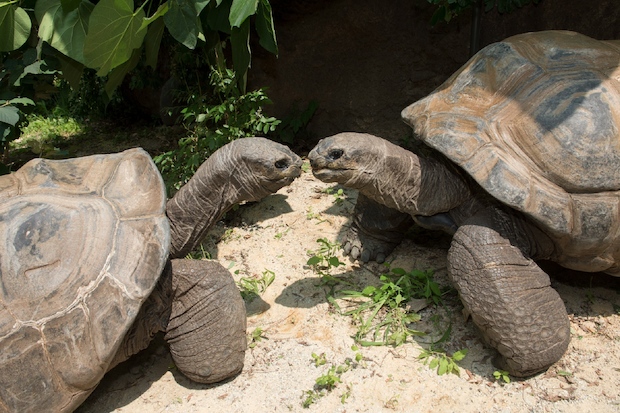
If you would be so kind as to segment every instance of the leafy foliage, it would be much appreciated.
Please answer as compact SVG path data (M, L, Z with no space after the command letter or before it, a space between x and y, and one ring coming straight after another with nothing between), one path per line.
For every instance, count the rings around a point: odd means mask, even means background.
M27 45L18 50L0 53L0 147L3 153L2 162L8 162L8 144L19 136L19 130L27 115L35 106L35 99L48 96L53 87L51 83L58 72L58 61L46 53L47 49L44 45L40 47L31 47Z
M62 75L74 89L78 87L80 78L85 68L95 69L98 75L107 78L106 90L109 97L126 75L139 64L143 57L146 64L155 68L165 29L171 37L180 44L192 50L199 45L221 49L226 42L231 45L233 67L240 90L245 91L245 78L251 59L251 51L249 46L251 17L254 23L261 45L273 54L278 52L273 23L271 7L268 0L135 0L101 0L95 3L88 0L2 0L0 4L0 52L8 52L19 49L27 42L33 22L21 4L27 2L34 5L34 23L39 39L52 47L56 57L62 66Z
M510 376L508 372L503 370L497 370L493 372L493 374L494 378L501 383L502 382L507 384L511 382Z
M432 350L423 350L418 357L426 365L431 369L436 370L438 375L441 375L449 373L460 375L460 370L456 362L461 361L466 355L468 351L464 349L456 352L451 356L443 352Z
M486 12L490 11L496 7L500 13L509 13L530 3L535 4L539 3L541 0L428 0L429 3L437 5L437 8L431 20L433 25L441 21L449 22L455 17L459 15L466 10L476 6L478 1L482 2L483 7Z
M253 277L242 277L237 283L241 293L243 299L247 301L251 301L255 298L259 296L272 284L275 279L275 273L272 271L267 269L263 271L261 278Z
M436 304L440 302L442 293L438 285L432 279L432 271L423 271L415 270L407 272L399 268L394 268L388 273L380 276L381 286L367 286L361 291L341 291L342 298L358 301L363 300L354 309L344 312L345 315L351 316L358 326L358 330L355 336L356 341L364 346L381 345L392 345L397 346L405 343L408 337L424 334L408 327L408 325L421 319L417 313L409 313L404 307L407 302L415 298L423 298Z
M307 263L321 278L322 284L332 288L327 298L331 305L344 315L352 317L358 328L354 338L361 346L391 345L398 346L405 343L408 337L424 334L409 327L409 325L420 320L420 316L414 312L409 312L406 307L411 299L424 299L433 304L439 304L443 293L438 285L432 278L434 272L415 270L408 272L400 268L393 268L387 273L380 276L380 286L367 286L362 291L350 290L335 291L335 287L344 283L352 285L343 279L335 277L331 274L333 269L345 264L335 255L342 246L323 238L317 240L320 246L316 251L307 251L310 256ZM343 299L354 303L351 310L343 311L337 299Z
M189 136L180 139L178 148L159 155L154 158L167 184L170 195L188 181L205 159L222 146L231 141L245 137L264 134L275 129L279 121L272 117L266 117L262 111L262 106L270 101L261 89L243 94L237 82L233 70L212 68L210 76L210 88L202 93L196 93L190 90L187 98L187 106L182 112L184 123L190 132Z
M335 254L340 248L340 243L332 242L325 238L316 239L320 247L314 251L308 251L308 254L311 255L306 264L310 266L320 275L328 275L332 268L335 268L345 264L338 259L338 258Z
M305 391L302 396L302 407L308 408L322 397L336 388L342 381L342 375L349 370L362 366L363 355L358 350L360 349L354 345L350 348L356 352L354 359L347 357L342 364L332 364L325 373L319 376L315 381L314 389ZM315 368L326 364L327 360L324 353L318 355L312 352L312 356ZM341 403L345 403L350 394L350 386L347 386L347 391L341 395Z
M278 127L276 139L288 144L292 143L300 133L305 133L306 128L318 108L318 103L315 101L310 101L308 105L305 109L301 110L294 106L289 114L284 118L282 120L281 125Z
M27 13L20 5L18 0L0 1L0 52L5 52L15 50L25 44L30 34L32 24L30 18Z
M201 111L205 95L199 92L187 99L186 123L205 127L180 143L181 151L192 156L173 160L184 167L191 165L187 171L177 171L182 179L191 174L209 152L198 147L207 146L211 151L229 141L259 131L263 134L273 131L278 121L260 114L260 106L268 100L262 91L245 94L246 74L251 62L250 33L253 25L263 48L273 53L278 53L271 7L267 0L0 0L0 145L7 159L8 142L18 137L20 124L26 115L24 108L46 97L60 75L75 90L80 89L93 70L105 85L101 90L106 92L106 105L127 74L138 68L156 68L160 51L174 49L169 40L189 50L206 50L207 64L201 68L203 74L212 66L217 68L215 75L220 77L219 83L228 83L224 92L216 91L217 103L210 102L207 107L216 106L213 112ZM100 96L91 94L82 100L90 105ZM231 63L228 67L224 58L224 49L230 50ZM38 80L43 75L51 75L45 86ZM39 85L37 90L25 90L24 83L28 86ZM206 141L197 143L201 134L208 136ZM33 28L39 38L30 37ZM228 131L221 125L230 125Z
M248 348L252 349L256 347L263 339L267 339L268 338L264 335L264 331L261 327L257 327L249 334L248 339Z

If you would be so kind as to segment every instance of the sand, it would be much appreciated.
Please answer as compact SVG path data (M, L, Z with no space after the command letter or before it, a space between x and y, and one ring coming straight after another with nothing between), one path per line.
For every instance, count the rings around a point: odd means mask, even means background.
M225 383L206 385L193 383L176 370L164 341L159 336L148 349L109 372L99 386L78 411L83 412L374 412L620 412L620 296L615 288L599 285L590 277L579 285L551 280L566 304L571 322L571 343L565 355L546 372L531 378L504 383L494 378L493 351L484 346L474 330L472 323L463 317L461 304L455 294L446 294L443 306L429 306L419 311L422 320L411 327L431 334L410 339L403 345L352 348L357 330L350 317L342 315L328 300L330 290L306 261L319 247L318 238L337 243L348 226L356 195L355 191L345 190L343 196L335 196L338 188L315 179L310 172L305 172L292 185L257 203L241 206L227 223L220 222L205 242L206 252L230 270L236 280L246 277L261 278L266 271L272 271L276 279L260 296L247 304L249 335L258 328L263 329L262 338L247 350L243 372ZM443 287L449 287L446 271L447 238L423 234L418 239L406 239L388 258L393 268L433 270L435 280ZM462 349L468 349L466 357L458 363L460 374L439 374L417 357L452 324L448 340L441 345L450 354ZM347 265L330 269L330 275L351 281L356 289L378 284L380 275L387 268L376 263L362 264L352 261L338 252L336 256ZM340 380L331 391L325 391L307 409L302 406L318 377L325 377L333 366L347 366L348 370L339 375ZM315 358L323 358L326 364L316 366Z

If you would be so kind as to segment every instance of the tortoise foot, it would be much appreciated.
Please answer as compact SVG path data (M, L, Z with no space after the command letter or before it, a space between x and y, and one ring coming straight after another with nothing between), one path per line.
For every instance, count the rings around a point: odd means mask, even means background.
M384 262L386 258L403 239L407 230L415 223L410 215L385 206L374 201L359 193L353 215L353 222L343 239L343 250L346 255L350 255L354 259L358 259L364 262L373 261L380 263Z

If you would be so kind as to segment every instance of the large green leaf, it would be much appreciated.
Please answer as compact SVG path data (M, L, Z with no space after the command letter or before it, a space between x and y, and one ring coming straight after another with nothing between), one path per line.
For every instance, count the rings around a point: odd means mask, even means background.
M66 56L59 54L57 57L60 63L62 71L62 76L69 84L72 89L78 90L80 86L80 81L83 73L84 65Z
M88 21L95 6L88 0L81 0L78 5L70 11L63 8L62 4L62 0L38 0L35 6L35 14L40 23L39 30L39 37L65 55L78 62L85 64L84 51L85 40L88 30Z
M219 31L223 33L230 34L231 32L231 27L229 19L230 9L232 4L232 0L228 0L220 6L220 3L217 3L217 5L211 4L210 8L206 14L206 20L207 24L210 29L215 31Z
M210 0L194 0L196 13L197 15L201 15L200 14L205 7L209 4Z
M10 125L0 122L0 141L1 143L5 143L10 139L6 139L11 133L13 129Z
M239 28L233 28L232 30L230 39L232 51L233 65L241 90L245 92L246 78L246 74L251 62L251 51L249 43L250 33L250 22L248 18Z
M144 28L152 23L158 19L158 18L163 16L168 12L169 8L169 2L164 2L166 3L161 4L153 15L149 17L144 19L141 27Z
M124 63L131 57L133 50L141 46L147 29L142 27L142 21L146 17L142 7L134 12L133 0L101 0L93 9L89 22L89 30L85 40L84 49L84 58L87 66L98 70L97 74L104 77L114 68Z
M199 16L201 12L210 0L169 0L169 10L164 16L164 21L171 35L178 41L190 49L194 49L197 43L198 37L202 30L202 27Z
M278 49L273 20L271 7L268 0L260 0L255 23L256 29L259 36L259 44L268 51L276 55L278 54Z
M13 106L0 106L0 122L8 124L12 126L15 126L19 120L19 111L17 107Z
M55 21L57 18L62 19L63 13L61 0L38 0L35 5L35 16L39 24L38 34L41 39L50 43L55 31Z
M26 11L12 2L0 1L0 51L10 51L15 50L22 46L28 39L30 32L32 23Z
M202 29L201 25L192 0L169 0L169 11L164 16L164 20L165 24L173 38L190 49L194 49L197 43L198 35Z
M80 4L82 0L61 0L62 10L66 13L76 9Z
M232 27L240 27L246 21L248 17L255 14L257 10L258 4L258 0L233 0L232 5L230 11L229 20Z
M34 75L45 74L54 74L58 72L55 70L49 70L45 62L41 60L38 60L33 63L25 66L16 81L12 84L15 86L21 86L21 80L25 78L30 74Z
M18 97L9 100L8 103L13 104L19 104L27 106L30 105L35 105L34 101L32 99L25 97Z
M132 70L136 67L140 60L141 54L141 49L135 49L132 54L129 60L120 65L115 68L109 73L108 80L106 83L105 88L106 93L111 100L114 91L122 82L126 75Z
M144 41L145 45L145 64L155 69L157 66L158 56L161 42L165 27L163 19L159 18L154 21L149 27Z

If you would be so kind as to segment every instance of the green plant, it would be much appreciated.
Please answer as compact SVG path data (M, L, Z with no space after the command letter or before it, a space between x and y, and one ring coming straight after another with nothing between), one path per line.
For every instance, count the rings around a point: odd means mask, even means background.
M308 161L304 161L302 164L301 168L304 173L308 173L312 171L311 166L309 162Z
M273 271L265 269L262 274L260 278L252 277L242 277L237 283L241 294L244 300L251 301L257 297L261 294L272 284L275 279L275 274Z
M17 105L33 105L34 103L31 99L20 97L6 100L0 98L0 149L2 149L2 162L4 163L8 162L8 153L9 143L17 137L16 130L20 122L24 119L23 114Z
M302 407L304 408L308 408L326 394L322 391L312 390L307 390L303 392L302 397Z
M239 87L234 70L212 67L209 78L210 89L201 93L191 91L187 99L187 105L182 111L185 126L189 130L189 135L180 139L178 148L158 155L154 159L164 177L171 194L188 181L205 159L222 146L234 140L248 136L261 135L276 128L279 121L272 117L266 117L262 111L262 106L270 101L263 91L259 90L243 93Z
M379 345L392 345L397 346L405 343L408 337L424 334L416 330L409 328L409 324L419 321L420 317L417 313L409 312L404 308L408 301L415 298L423 298L435 304L440 303L442 293L438 285L432 279L433 272L415 270L407 272L400 268L395 268L380 276L380 286L367 286L361 291L346 290L341 292L340 298L356 302L355 308L342 314L351 316L358 327L355 337L356 341L364 346ZM336 301L332 300L333 305L337 305Z
M62 76L73 90L84 92L84 79L97 75L96 88L88 88L89 96L78 100L84 106L92 109L94 103L103 100L106 105L128 74L133 73L129 85L136 86L155 76L136 76L136 68L152 74L157 67L160 51L175 50L175 44L189 50L200 50L206 64L199 69L203 73L213 66L220 71L232 70L235 76L229 76L241 92L240 96L245 95L247 74L251 60L250 37L252 25L258 35L259 44L270 53L278 54L271 7L269 0L129 0L101 0L94 2L87 0L0 0L0 128L0 144L7 159L7 143L18 136L18 122L23 120L17 106L37 102L55 87L50 80L44 84L29 78L45 75ZM260 121L260 132L274 132L275 120L254 116ZM46 94L31 93L32 86L47 87ZM262 98L263 94L252 92L245 99ZM224 57L224 48L232 59L228 68ZM186 154L190 151L187 143L181 142ZM225 138L240 137L232 131ZM31 31L39 37L31 36ZM107 97L103 99L102 90Z
M339 260L339 259L336 255L340 248L340 244L336 242L331 242L325 238L321 238L316 240L320 245L318 249L313 251L307 251L310 256L306 264L312 267L314 271L321 275L329 275L332 269L346 264Z
M315 213L312 209L312 207L308 207L306 211L306 218L307 220L311 220L315 219L319 222L316 223L317 225L324 222L331 222L327 219L322 218L322 217L321 213Z
M319 390L324 389L330 391L334 389L338 383L341 383L341 375L345 372L349 370L349 364L344 364L342 365L332 365L325 374L318 377L315 382Z
M279 232L274 235L274 238L279 240L283 238L290 230L292 228L288 227L283 231Z
M206 250L203 244L201 243L195 250L188 253L185 258L187 259L191 259L208 260L212 258L210 252ZM232 263L229 269L233 267L234 263Z
M496 7L500 13L509 13L530 3L535 4L539 3L542 0L428 0L429 3L437 5L437 8L431 19L431 23L434 25L440 21L450 22L454 18L466 10L476 6L478 2L481 2L486 12L490 11Z
M248 348L252 349L256 347L259 342L263 339L267 339L267 338L264 334L264 330L260 327L256 327L250 334L248 338Z
M67 139L78 135L84 133L85 129L84 125L72 117L57 113L49 113L42 115L33 113L26 116L26 123L21 129L21 137L10 145L12 150L24 148L29 148L31 151L39 156L49 157L54 156L67 156L68 152L64 150L60 150L57 146L61 146Z
M156 65L162 39L165 30L180 44L191 50L203 42L211 48L222 47L223 42L230 42L233 62L241 88L245 86L245 75L250 64L251 52L249 45L251 22L250 17L254 16L254 23L261 47L277 55L277 46L270 4L268 0L138 0L136 5L133 0L100 0L95 4L87 0L37 0L34 4L34 15L38 24L38 37L55 48L63 65L63 74L72 85L76 85L84 67L96 69L99 76L108 76L108 90L113 90L130 70L136 67L142 58L152 67ZM32 1L13 0L0 3L0 51L18 50L27 41L32 24L30 17L20 5L24 3L32 6Z
M438 375L442 375L448 373L452 373L460 376L460 370L457 364L457 362L462 360L467 354L467 349L463 349L456 352L450 356L446 353L438 350L429 349L422 351L418 358L419 359L432 370L436 370Z
M0 48L0 149L2 149L2 162L9 162L9 143L19 137L19 132L25 121L26 115L35 109L35 102L45 98L49 98L55 89L53 82L58 72L58 60L49 55L50 46L30 44L23 45L19 50L7 50ZM11 23L12 13L15 19L14 23L19 23L18 13L11 10L23 10L14 2L2 2L0 6L0 46L9 34L7 25Z
M503 370L497 370L492 373L495 379L495 380L506 383L510 383L511 382L510 377L508 372Z
M325 238L322 238L317 240L320 246L317 250L307 252L310 257L306 264L310 266L316 274L320 276L320 285L329 287L331 289L327 294L327 298L330 303L333 303L334 288L343 282L349 284L348 282L340 278L333 276L332 273L335 268L345 265L336 255L341 247L339 243L335 242L331 242Z
M333 390L343 381L341 375L353 368L357 368L364 357L359 351L358 347L354 345L350 348L356 352L354 360L350 358L346 358L343 363L338 365L332 364L325 373L321 375L316 379L314 388L303 392L302 397L302 406L307 409L308 407ZM316 368L327 363L324 352L320 356L315 353L311 353ZM351 393L351 387L348 385L346 390L341 396L341 403L345 403Z
M315 354L317 353L312 353L311 356L314 361L315 368L316 367L318 367L322 365L326 364L327 360L326 359L325 353L321 353L320 355Z
M326 194L334 196L336 204L340 204L346 199L346 195L343 188L329 187L324 190Z

